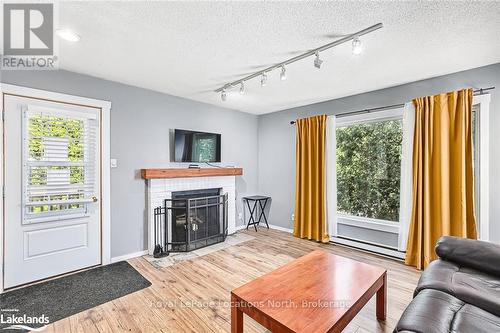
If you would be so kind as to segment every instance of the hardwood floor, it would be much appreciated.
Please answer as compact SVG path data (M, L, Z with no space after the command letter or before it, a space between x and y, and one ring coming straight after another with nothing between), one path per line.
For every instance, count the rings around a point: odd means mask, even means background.
M197 258L179 263L170 267L157 269L143 258L135 258L128 261L151 282L152 286L137 292L50 324L45 332L159 332L163 333L180 332L230 332L230 291L243 284L313 250L318 249L382 267L388 269L388 307L386 322L377 322L375 311L375 297L367 304L344 331L351 333L391 332L403 311L412 298L412 292L421 273L415 269L407 266L400 262L344 247L298 239L288 233L260 228L258 232L248 231L255 239ZM244 332L267 332L264 328L246 316Z

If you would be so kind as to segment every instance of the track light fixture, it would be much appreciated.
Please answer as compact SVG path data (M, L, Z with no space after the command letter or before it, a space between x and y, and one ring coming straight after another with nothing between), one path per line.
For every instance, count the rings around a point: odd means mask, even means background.
M361 54L362 50L362 43L359 37L357 35L352 41L352 53L353 55L357 55Z
M379 23L374 25L321 46L265 68L234 81L226 84L221 87L214 90L217 93L221 93L221 98L224 102L227 98L226 91L228 89L235 89L239 83L240 87L239 90L240 94L244 94L245 91L244 82L261 76L260 81L262 87L267 85L267 73L277 69L281 69L280 76L280 80L286 80L286 71L285 66L306 58L313 56L315 55L314 66L320 70L323 60L319 58L319 53L334 47L348 42L352 42L352 51L353 55L359 55L362 51L362 44L360 37L382 28L383 24Z
M267 76L265 72L263 72L261 78L261 86L263 87L267 85Z
M281 67L280 80L282 81L286 80L286 70L283 64Z
M316 51L315 56L316 57L314 61L314 66L318 69L320 69L323 62L319 57L319 52Z

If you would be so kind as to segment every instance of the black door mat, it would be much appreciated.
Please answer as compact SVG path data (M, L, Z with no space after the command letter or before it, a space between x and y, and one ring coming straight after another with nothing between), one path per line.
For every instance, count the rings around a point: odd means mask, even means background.
M23 332L22 326L30 326L27 328L39 328L45 325L47 320L50 323L94 307L150 286L150 282L146 279L126 261L116 263L87 270L52 280L10 291L0 294L0 326L1 332ZM21 329L4 329L14 325ZM18 321L12 322L13 317Z

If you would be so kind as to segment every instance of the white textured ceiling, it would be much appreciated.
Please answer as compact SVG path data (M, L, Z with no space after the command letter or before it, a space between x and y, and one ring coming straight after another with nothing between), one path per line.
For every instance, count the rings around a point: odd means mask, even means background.
M74 44L62 41L60 45L61 68L233 109L260 114L378 89L494 63L500 62L500 2L366 2L343 2L60 2L60 27L72 28L82 36L81 42ZM278 71L269 74L268 85L261 88L258 78L246 84L247 93L241 97L237 91L230 93L226 102L222 102L219 95L210 91L229 81L330 41L380 22L385 27L362 38L364 49L362 56L352 57L349 43L320 54L324 61L321 71L313 67L313 58L305 59L287 67L287 81L280 81Z

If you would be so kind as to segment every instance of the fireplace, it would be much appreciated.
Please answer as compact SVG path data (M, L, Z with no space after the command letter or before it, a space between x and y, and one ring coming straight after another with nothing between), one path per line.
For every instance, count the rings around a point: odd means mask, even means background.
M157 207L154 212L155 222L155 245L153 255L156 257L167 255L171 252L187 252L224 241L227 235L228 227L228 219L227 208L228 194L222 194L222 188L211 188L209 189L203 189L180 191L172 191L170 199L164 199L164 203L163 207Z
M147 203L146 201L148 234L147 240L148 244L148 254L152 256L159 245L164 248L164 243L172 242L171 220L169 220L170 224L165 228L159 230L158 226L165 217L165 210L172 205L170 201L165 202L165 199L172 199L172 193L177 192L198 189L220 189L219 195L224 195L228 198L219 200L226 201L225 208L224 207L226 224L222 229L227 229L227 234L233 234L236 230L236 177L242 174L242 169L236 168L202 168L198 169L182 168L167 168L165 169L145 169L141 170L141 175L146 181ZM172 244L168 246L167 250L172 249ZM180 248L185 249L186 247L181 244ZM157 241L161 237L166 240Z

